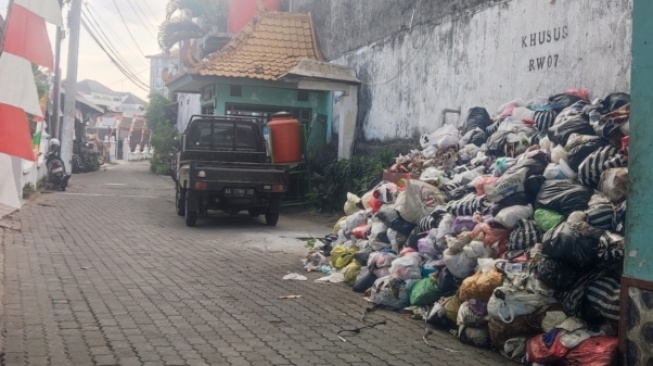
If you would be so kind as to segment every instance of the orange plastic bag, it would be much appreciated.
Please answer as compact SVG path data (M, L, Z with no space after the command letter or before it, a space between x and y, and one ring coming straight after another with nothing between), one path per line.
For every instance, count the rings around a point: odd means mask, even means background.
M563 366L609 366L616 364L618 343L618 337L613 337L604 336L600 337L596 337L586 340L575 348L568 352L566 356L558 363Z
M461 284L459 295L461 302L464 302L473 299L479 300L483 302L488 302L494 290L502 285L504 275L495 268L492 268L485 272L480 272L465 279Z
M352 230L352 233L356 239L367 239L367 233L369 226L365 224L357 227Z
M528 358L529 363L550 364L560 360L570 351L567 348L563 346L559 339L559 334L556 335L551 347L547 347L543 339L544 335L543 333L528 340L526 345Z

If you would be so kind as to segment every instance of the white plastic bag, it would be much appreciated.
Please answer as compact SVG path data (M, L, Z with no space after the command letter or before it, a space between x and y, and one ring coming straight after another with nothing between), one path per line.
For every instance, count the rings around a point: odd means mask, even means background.
M577 173L572 170L566 163L563 159L558 164L552 163L548 165L543 174L545 178L549 180L558 179L570 179L575 180L577 177Z
M458 146L460 138L458 129L452 125L445 125L429 135L424 134L420 138L420 143L423 149L429 146L433 146L439 149L444 149L455 146Z
M530 204L525 206L517 205L508 207L503 209L495 216L495 220L501 224L505 227L511 229L516 225L519 220L524 219L532 218L534 210Z
M422 278L421 274L422 256L418 253L413 252L405 255L394 260L391 265L390 270L390 274L392 277L399 278L403 280L407 280L414 279L418 280Z
M349 216L355 214L360 209L356 206L361 200L359 197L352 193L347 193L347 200L343 208L346 215Z
M612 202L620 202L626 199L628 188L628 170L627 166L622 168L613 168L605 170L602 174L599 184L598 189L608 197Z
M557 146L551 150L551 161L554 163L558 163L561 161L567 161L568 159L568 151L561 145Z
M390 274L390 268L393 262L397 257L395 254L387 252L374 252L369 255L368 261L368 269L373 272L374 275L379 278L387 276Z
M404 192L400 193L396 201L395 206L397 211L405 221L417 225L419 224L422 218L430 214L437 205L444 203L445 197L439 189L427 183L417 180L408 180Z
M525 190L524 183L528 169L525 167L511 173L502 175L499 180L498 180L492 184L485 186L486 199L493 203L497 203L506 198L514 194Z
M367 223L368 219L367 214L363 211L359 211L347 217L346 222L345 220L345 225L347 229L352 230L358 227Z
M415 280L404 281L400 279L388 276L377 279L374 283L371 289L371 299L372 303L395 309L402 309L410 305L410 290L415 281Z
M551 303L551 299L545 297L538 293L533 293L524 291L520 291L508 286L496 288L488 303L488 316L493 319L508 324L512 322L517 316L532 314L545 305Z

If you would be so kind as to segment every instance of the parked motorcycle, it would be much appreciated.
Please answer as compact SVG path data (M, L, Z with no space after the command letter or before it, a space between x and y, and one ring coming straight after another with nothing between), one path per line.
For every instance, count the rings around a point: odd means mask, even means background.
M70 175L66 173L64 164L60 156L60 143L58 139L51 139L48 152L46 154L46 165L48 172L48 178L47 178L49 186L53 189L60 189L61 191L65 191Z
M77 173L90 172L98 170L100 166L99 153L93 149L92 144L87 142L81 148L79 152L74 152L73 154L72 161L73 173Z

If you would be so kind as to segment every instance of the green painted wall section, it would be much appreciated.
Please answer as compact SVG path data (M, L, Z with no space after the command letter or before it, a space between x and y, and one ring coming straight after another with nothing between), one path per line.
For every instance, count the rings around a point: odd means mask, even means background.
M631 81L631 137L629 151L629 182L627 225L627 237L625 267L625 275L648 281L653 281L653 135L653 0L635 0L633 11L632 74Z
M230 95L230 85L226 84L217 84L213 86L213 93L214 97L212 100L202 101L202 105L214 103L216 107L214 113L216 115L225 115L226 111L226 104L231 103L261 105L279 106L281 111L285 107L306 108L310 108L312 115L319 113L327 116L326 132L315 135L311 133L311 138L308 144L309 148L321 148L331 139L332 123L332 92L313 91L309 92L309 97L307 102L297 101L297 89L289 89L253 86L242 85L242 96L238 97L234 97ZM327 141L318 141L318 136L326 136Z

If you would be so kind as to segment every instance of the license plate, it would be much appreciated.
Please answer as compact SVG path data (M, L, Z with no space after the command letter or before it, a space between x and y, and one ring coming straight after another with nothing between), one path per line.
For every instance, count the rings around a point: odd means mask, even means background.
M252 189L244 189L230 188L226 188L224 192L225 196L234 197L249 197L254 195L254 190Z

